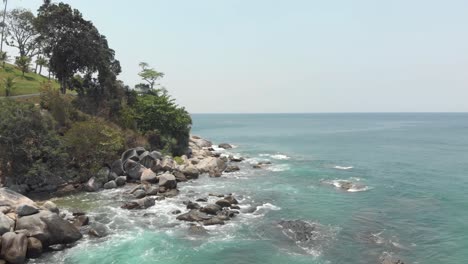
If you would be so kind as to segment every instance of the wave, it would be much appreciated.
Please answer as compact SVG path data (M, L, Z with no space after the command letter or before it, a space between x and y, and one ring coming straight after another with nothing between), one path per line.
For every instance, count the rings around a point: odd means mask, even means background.
M334 166L335 169L342 170L350 170L354 168L353 166Z
M279 154L261 154L258 156L263 157L267 157L278 160L288 160L292 157L286 156L288 155L281 154L277 153Z
M348 192L361 192L366 191L371 189L369 186L361 184L354 183L354 182L347 180L337 179L339 180L323 181L322 180L323 183L332 185L337 188L339 188Z
M278 164L280 165L275 165L268 167L264 168L267 170L274 172L279 172L286 171L290 169L289 165L285 164Z

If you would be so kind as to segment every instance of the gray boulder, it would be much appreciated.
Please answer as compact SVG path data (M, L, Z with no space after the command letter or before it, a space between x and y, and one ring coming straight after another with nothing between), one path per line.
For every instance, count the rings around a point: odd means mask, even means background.
M95 177L91 177L85 185L85 190L88 192L95 192L99 190L102 186L101 182L98 181Z
M117 185L117 186L121 186L125 185L125 184L127 181L127 177L125 176L120 176L118 177L117 177L115 181Z
M212 171L219 171L221 172L225 170L227 166L225 162L222 159L214 157L207 157L209 158L202 159L196 166L197 169L202 173L208 173Z
M102 167L98 172L95 177L99 182L103 183L108 181L110 173L110 169L106 167Z
M209 141L196 136L192 136L190 139L190 143L191 141L196 147L201 148L208 148L212 146L213 145L212 142Z
M171 171L175 169L177 164L176 163L171 157L167 157L167 156L162 159L161 168L164 171Z
M159 185L160 187L164 187L166 189L175 189L177 186L177 182L175 176L169 173L166 173L159 176L158 175L159 181Z
M110 181L104 184L104 189L112 189L117 188L117 183L113 180L111 181Z
M13 220L4 214L2 213L0 213L0 235L4 235L3 234L8 232L11 231L14 226L15 223L14 220Z
M47 201L41 206L44 208L54 213L59 214L59 209L56 204L51 201Z
M111 171L118 175L123 175L125 174L123 166L123 164L122 160L118 159L119 160L115 160L111 165Z
M194 222L198 221L202 221L210 219L211 217L205 213L201 212L197 210L192 210L187 213L179 215L176 219L178 220L185 221Z
M17 207L16 211L18 215L18 216L23 217L21 216L26 216L38 213L39 211L37 207L32 205L24 204L22 204Z
M152 183L156 183L158 180L157 175L150 169L146 169L142 172L140 180L142 182Z
M155 200L154 198L146 197L141 199L135 200L128 202L121 206L121 208L126 209L145 209L155 205Z
M226 143L222 143L218 145L219 148L228 149L232 149L232 146L230 144Z
M18 206L22 204L27 204L33 206L37 206L35 202L25 196L11 190L7 188L0 188L0 204L3 206L8 206L12 208L16 208Z
M136 180L140 180L140 178L143 172L146 168L142 165L132 160L127 160L124 165L124 168L126 172L129 177Z
M188 180L184 174L182 172L178 171L173 171L172 173L175 177L178 183L179 182L184 182Z
M43 249L42 242L39 240L33 237L29 237L27 240L27 255L25 255L29 258L38 258L42 253Z
M79 240L82 236L78 229L70 223L56 214L49 211L41 211L38 213L33 215L21 217L17 220L16 226L16 230L21 230L23 229L28 231L30 236L39 239L44 246L59 244L69 244Z
M203 225L207 226L210 225L223 225L226 223L223 220L218 217L213 217L213 218L206 220L203 221Z
M185 175L187 179L194 179L198 178L200 173L198 169L194 165L190 164L189 164L185 166L182 166L180 171Z
M216 204L208 204L200 209L200 211L208 214L215 215L222 209L221 206L220 206Z
M134 160L134 159L138 159L139 155L137 153L135 149L128 149L122 154L121 159L122 163L125 164L125 162L131 159Z
M240 170L239 166L235 165L228 165L225 170L224 172L227 173L235 172Z
M110 172L107 180L110 181L115 180L119 175L114 172Z
M1 251L0 256L9 263L14 264L21 264L25 262L26 255L28 242L27 236L23 233L17 234L13 232L8 232L3 234L1 240Z
M222 199L217 201L216 200L216 205L218 205L222 208L226 207L230 207L231 205L231 204L228 200L224 199Z
M146 192L144 190L140 189L137 190L133 193L134 197L138 199L142 198L146 196Z
M188 233L191 235L197 236L206 235L208 234L207 230L202 226L196 225L194 224L189 227Z

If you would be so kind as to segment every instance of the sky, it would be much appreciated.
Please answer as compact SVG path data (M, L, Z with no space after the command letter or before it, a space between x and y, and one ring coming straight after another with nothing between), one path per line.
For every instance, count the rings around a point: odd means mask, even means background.
M106 35L123 69L120 79L132 86L140 82L138 63L144 61L166 75L160 82L178 102L192 113L262 113L327 112L468 112L468 1L464 0L352 0L329 0L325 1L303 0L147 0L130 1L116 0L64 0L80 10L85 18L92 21L102 34ZM42 0L8 0L10 8L21 6L36 11Z

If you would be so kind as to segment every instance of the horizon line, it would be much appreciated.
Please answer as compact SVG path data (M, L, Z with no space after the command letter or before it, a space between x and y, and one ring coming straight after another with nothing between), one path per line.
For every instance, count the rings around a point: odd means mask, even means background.
M191 114L201 114L220 115L225 114L229 115L234 114L247 114L245 115L254 114L262 114L266 115L281 114L468 114L468 111L458 111L436 112L428 112L420 111L416 112L417 111L413 112L200 112L188 113Z

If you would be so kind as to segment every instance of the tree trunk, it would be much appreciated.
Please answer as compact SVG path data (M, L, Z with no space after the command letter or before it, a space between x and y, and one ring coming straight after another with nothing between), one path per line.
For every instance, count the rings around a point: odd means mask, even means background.
M36 63L35 72L37 75L38 68L38 64Z
M39 75L41 75L42 69L42 65L40 65L39 68Z

